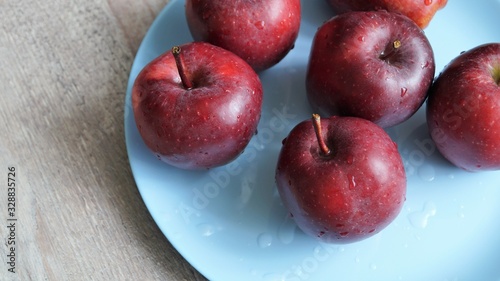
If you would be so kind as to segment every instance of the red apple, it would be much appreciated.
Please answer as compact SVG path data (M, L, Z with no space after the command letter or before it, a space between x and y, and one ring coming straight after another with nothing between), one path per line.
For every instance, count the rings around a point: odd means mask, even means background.
M337 243L349 243L367 238L381 231L397 217L405 200L406 188L406 176L402 160L396 145L382 128L367 120L355 117L342 117L334 116L327 119L320 119L318 115L314 115L313 121L307 120L294 127L284 141L278 160L276 171L276 181L279 193L286 207L290 212L298 226L306 233L319 239L324 242Z
M231 52L208 43L199 42L185 44L161 55L145 66L136 78L132 91L132 103L135 120L140 134L146 145L163 161L179 168L192 169L210 168L226 164L236 158L244 149L256 131L261 113L263 89L259 78L253 69L243 60Z
M344 115L365 118L385 128L399 124L411 117L422 105L434 77L435 69L434 55L430 44L423 32L415 23L405 16L385 11L372 11L368 12L351 12L336 16L323 24L318 30L314 38L308 65L306 80L307 95L313 110L325 116L336 115Z
M360 11L381 10L383 9L392 12L396 12L405 15L414 21L419 27L423 28L427 27L437 11L445 7L447 3L447 0L327 0L336 13L343 13L351 11Z
M489 43L474 48L458 56L448 64L437 78L430 90L426 109L428 126L431 136L442 155L455 165L463 169L470 171L499 170L500 166L500 43Z
M299 31L301 16L301 9L300 0L187 0L185 7L187 21L191 34L196 41L205 41L224 48L233 52L245 60L257 71L262 71L280 62L293 47Z

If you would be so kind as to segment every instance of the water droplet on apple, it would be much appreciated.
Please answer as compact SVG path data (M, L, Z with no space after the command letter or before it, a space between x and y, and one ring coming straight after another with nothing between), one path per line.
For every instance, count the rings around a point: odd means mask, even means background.
M265 22L263 21L258 21L253 24L257 27L257 29L261 30L264 29L265 25Z
M358 39L358 41L363 42L365 41L365 37L363 36L359 36Z
M202 19L205 20L209 19L212 15L210 11L206 11L202 13Z
M423 69L429 67L430 64L429 61L427 61L423 64L422 64L421 68Z
M342 237L343 237L347 236L349 233L350 232L342 232L338 234Z
M347 158L346 162L348 162L346 163L350 165L352 164L354 160L354 156L350 155L348 155Z
M401 97L404 97L406 94L408 90L406 87L402 87L401 90Z
M424 0L424 4L427 6L430 6L433 2L433 0Z
M356 184L354 176L350 176L349 185L349 189L353 190L356 186Z
M267 247L271 246L273 238L271 234L267 233L261 233L257 238L257 242L259 246L259 247L263 248L267 248Z

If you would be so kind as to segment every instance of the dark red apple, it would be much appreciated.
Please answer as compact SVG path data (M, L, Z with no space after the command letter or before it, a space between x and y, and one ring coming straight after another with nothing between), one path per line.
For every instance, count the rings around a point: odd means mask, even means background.
M405 200L406 188L406 175L397 146L383 129L371 122L362 118L333 116L327 119L320 119L318 115L314 115L313 120L304 121L293 128L283 143L276 169L276 182L281 198L297 224L304 232L325 242L334 243L349 243L367 238L379 232L392 222L399 214Z
M337 115L355 116L367 119L385 128L399 124L411 117L422 105L435 74L434 54L430 44L423 32L415 23L405 16L385 11L372 11L368 12L351 12L336 16L323 24L315 35L309 59L306 80L307 95L313 110L324 116Z
M132 91L132 103L135 120L140 134L146 145L163 161L179 168L196 169L210 168L226 164L236 158L244 149L256 131L261 113L263 91L260 79L253 69L243 60L231 52L208 43L198 42L183 45L161 55L145 66L136 78Z
M432 138L442 155L455 165L463 169L470 171L499 170L500 166L500 43L488 43L474 48L458 56L448 64L437 78L430 90L426 109L428 127Z
M301 16L301 7L300 0L187 0L185 7L187 21L191 34L196 41L205 41L224 48L233 52L245 60L257 71L262 71L280 62L293 47L299 31Z
M445 7L447 3L447 0L327 0L330 4L336 13L343 13L351 11L360 11L381 10L383 9L392 12L402 13L410 18L422 28L427 27L437 11Z

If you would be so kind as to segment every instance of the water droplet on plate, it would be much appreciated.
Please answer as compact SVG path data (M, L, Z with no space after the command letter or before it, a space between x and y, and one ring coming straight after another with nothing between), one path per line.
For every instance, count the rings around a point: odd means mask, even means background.
M463 219L464 217L465 219L465 215L463 211L465 207L463 206L465 205L460 205L460 211L458 213L459 218Z
M267 248L267 247L271 246L273 238L271 234L267 233L261 233L257 238L257 242L259 246L259 247L263 248Z
M436 207L433 202L430 202L426 203L422 211L417 211L413 212L408 215L408 218L410 222L414 227L421 228L426 228L428 224L429 218L435 216L437 211L436 212Z
M373 263L370 265L370 267L372 270L376 270L377 269L377 265Z
M207 237L212 235L213 233L214 235L215 230L213 226L209 224L205 223L200 223L202 224L197 225L197 228L201 235Z
M435 178L435 170L433 166L425 164L420 167L419 166L418 173L419 176L422 180L427 181L433 181Z

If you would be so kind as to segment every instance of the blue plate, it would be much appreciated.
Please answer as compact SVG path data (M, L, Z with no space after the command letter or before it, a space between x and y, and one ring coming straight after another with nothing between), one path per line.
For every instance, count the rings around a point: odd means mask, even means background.
M332 15L324 0L303 0L303 18L299 37L294 48L284 60L274 67L260 74L265 91L263 112L258 131L243 154L231 164L208 171L186 171L171 167L158 160L145 146L136 128L131 107L131 89L138 72L152 59L176 45L192 41L184 14L184 1L172 0L159 15L144 38L131 70L125 105L125 136L131 167L140 193L149 211L163 233L188 262L209 279L214 281L297 280L437 280L500 280L500 172L467 173L449 164L436 150L428 135L423 107L408 121L387 131L398 144L405 163L408 179L407 199L401 213L394 222L378 234L361 242L345 245L322 244L300 231L288 215L277 193L274 178L275 165L282 140L297 123L310 117L311 111L307 102L304 83L307 60L315 30ZM500 41L500 0L466 1L451 0L444 9L439 11L425 31L434 49L437 73L460 52L487 42Z

